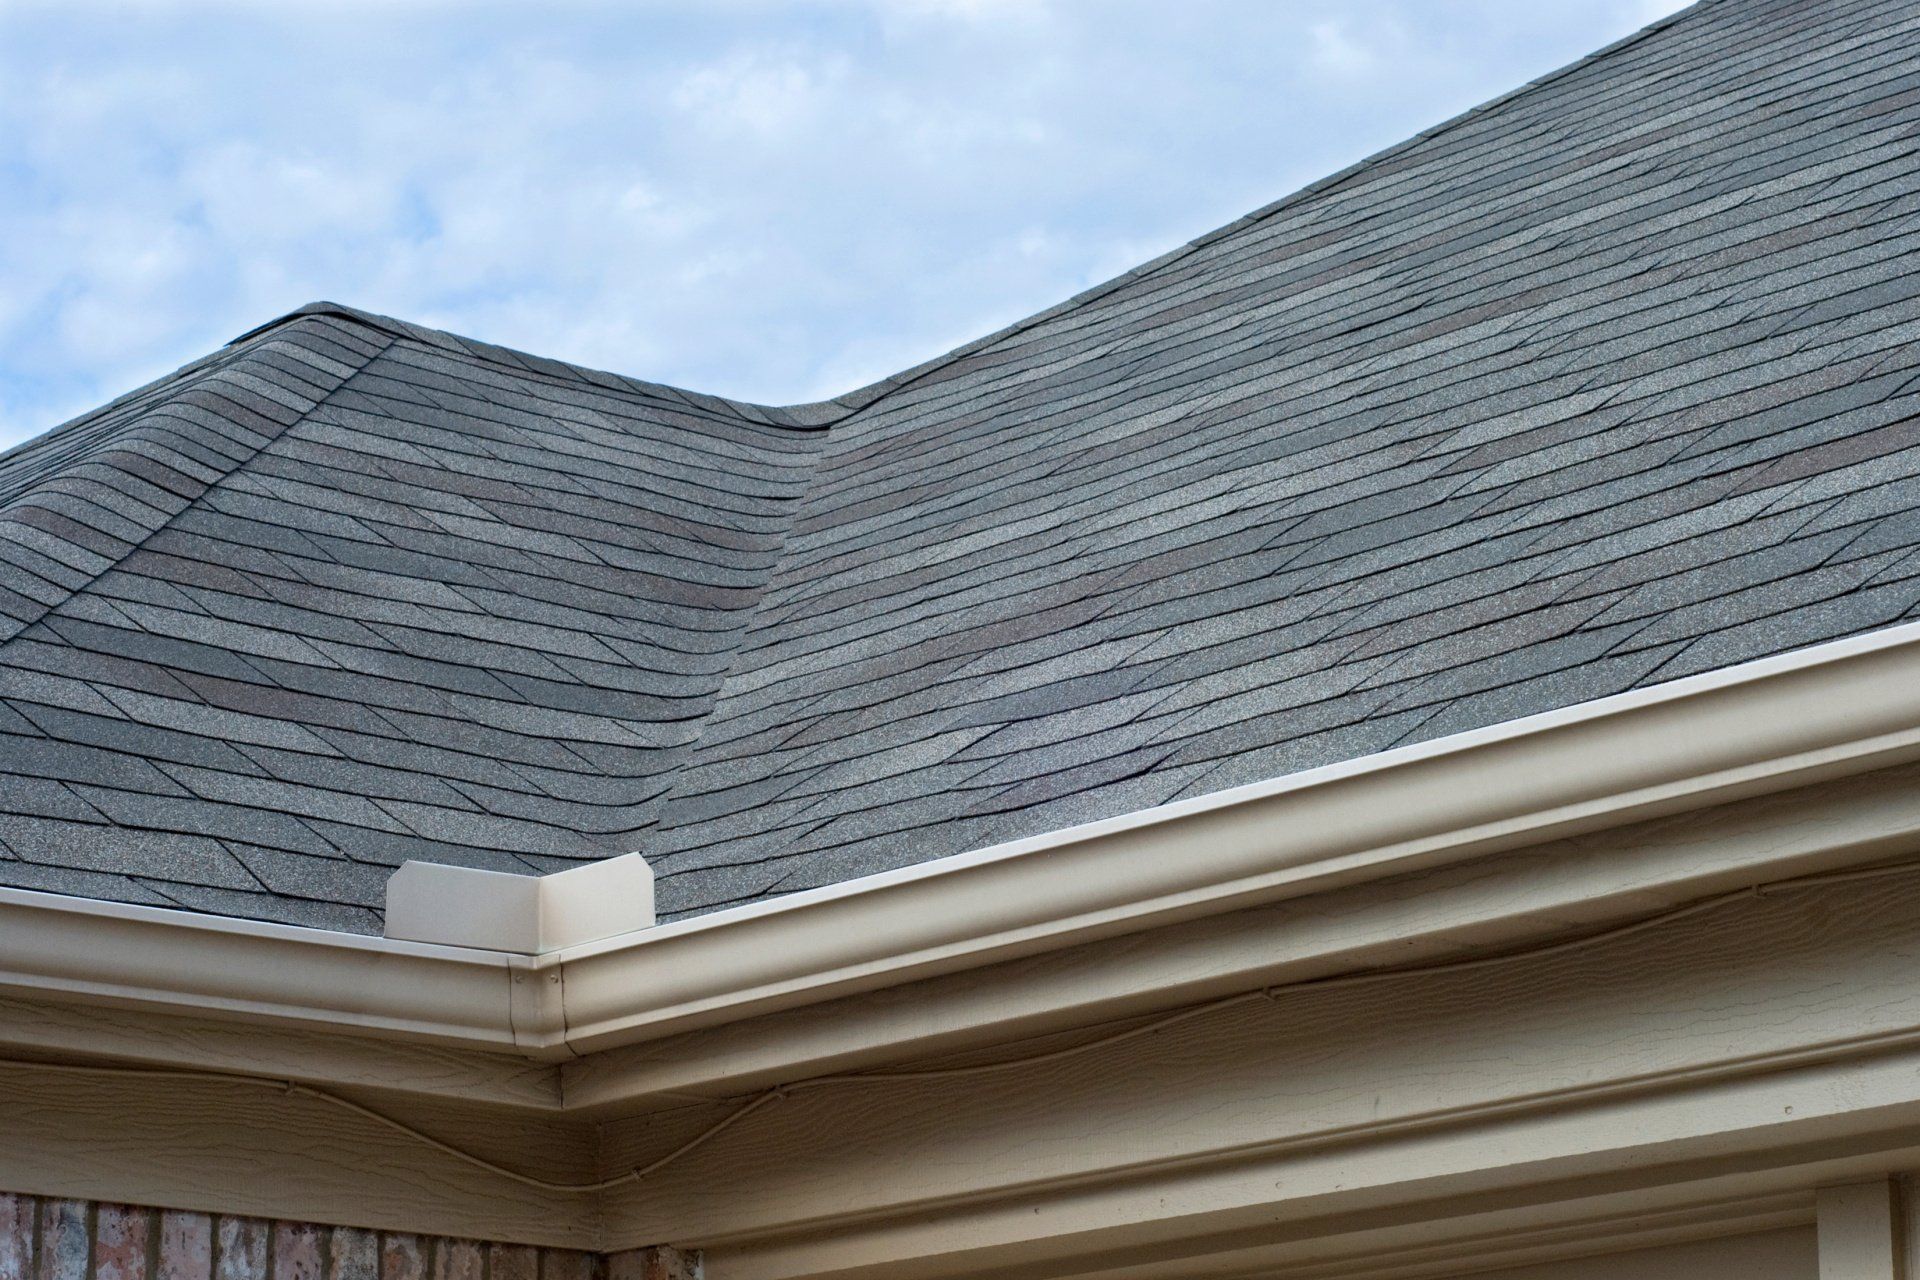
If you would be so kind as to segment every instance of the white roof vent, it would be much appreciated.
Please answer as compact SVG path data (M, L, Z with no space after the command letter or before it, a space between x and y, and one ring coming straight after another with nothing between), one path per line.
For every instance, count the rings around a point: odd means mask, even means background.
M526 876L414 861L405 862L389 879L386 890L385 934L386 938L536 955L648 928L655 923L653 873L640 854L630 854L543 876Z

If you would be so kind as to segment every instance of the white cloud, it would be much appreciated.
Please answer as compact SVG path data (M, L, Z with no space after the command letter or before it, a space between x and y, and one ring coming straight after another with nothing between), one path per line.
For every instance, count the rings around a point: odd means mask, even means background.
M1372 50L1353 36L1342 20L1330 19L1313 24L1309 30L1311 63L1319 70L1330 74L1346 76L1362 74L1372 70L1378 65L1378 59Z
M700 125L725 131L735 129L769 138L807 130L835 86L845 78L846 61L839 57L813 57L797 51L744 49L685 74L673 90L672 104Z
M775 401L825 396L894 371L1060 299L1366 153L1612 39L1671 6L1646 0L1471 0L1443 9L1409 0L1203 0L1171 7L1155 0L737 0L733 3L389 4L60 4L0 0L0 443L106 399L290 307L322 296L649 378Z

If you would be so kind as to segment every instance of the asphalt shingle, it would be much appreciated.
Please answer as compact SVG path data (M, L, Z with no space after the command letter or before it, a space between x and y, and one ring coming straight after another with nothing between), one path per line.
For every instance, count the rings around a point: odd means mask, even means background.
M559 363L324 303L307 308L0 458L0 883L350 930L376 930L383 877L407 857L532 873L636 849L655 862L663 911L682 916L918 862L1889 625L1920 613L1920 195L1920 16L1889 0L1711 0L1011 328L835 401L782 408L744 404Z

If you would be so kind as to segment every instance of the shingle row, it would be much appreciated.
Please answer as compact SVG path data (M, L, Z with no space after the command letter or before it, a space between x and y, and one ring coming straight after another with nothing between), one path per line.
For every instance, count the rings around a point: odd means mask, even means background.
M687 913L842 879L1383 749L1897 621L1920 605L1917 519L1920 291L1904 266L1920 243L1919 22L1898 4L1775 5L1717 3L1271 211L1098 296L937 367L836 424L787 546L692 762L677 775L657 858L664 904Z
M136 509L141 522L47 591L0 651L0 882L352 929L375 929L386 876L407 857L535 872L642 845L676 758L716 693L732 642L765 577L817 437L623 379L599 378L324 308L255 335L151 394L55 432L0 463L22 476L0 519L26 522L73 493L127 489L126 471L165 445L184 455L217 451L222 462ZM331 382L300 382L298 358L317 351L354 354L325 367Z
M374 929L385 875L407 857L534 872L637 848L655 862L664 910L683 915L930 859L1881 627L1920 612L1920 108L1920 17L1894 0L1713 0L1004 332L839 401L779 410L678 391L319 303L0 461L0 883L353 929Z

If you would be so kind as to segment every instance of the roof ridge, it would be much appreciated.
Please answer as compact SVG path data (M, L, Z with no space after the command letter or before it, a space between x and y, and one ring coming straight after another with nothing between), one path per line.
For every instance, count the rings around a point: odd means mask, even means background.
M309 303L245 331L227 345L242 343L283 324L314 315L334 316L395 337L409 338L513 368L557 373L587 382L680 399L704 407L720 407L755 421L796 430L823 430L864 411L929 374L1105 296L1296 205L1512 101L1615 54L1724 0L1698 0L1586 55L1443 120L1210 231L1049 306L886 377L825 399L776 405L707 393L526 352L323 299Z
M331 301L319 299L251 328L228 343L229 347L251 340L276 328L311 316L325 316L343 320L397 339L407 339L521 372L533 372L675 401L692 406L731 413L754 423L799 431L822 430L828 421L796 416L786 408L688 389L520 350Z
M941 368L989 348L1149 276L1222 239L1264 221L1455 128L1619 52L1724 0L1698 0L1590 53L1435 124L1123 272L1091 286L1062 301L885 378L826 400L786 406L787 411L800 415L837 407L841 412L826 419L835 423L857 414Z
M329 399L387 346L385 341L342 362L336 342L327 353L306 349L301 375L278 369L260 358L273 348L300 345L262 334L251 341L237 342L0 455L0 465L26 466L34 453L55 452L47 467L30 473L0 504L0 647L88 588ZM88 495L103 488L118 500L110 509ZM225 401L218 411L195 398ZM201 419L217 414L220 428Z

